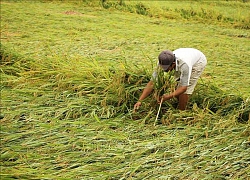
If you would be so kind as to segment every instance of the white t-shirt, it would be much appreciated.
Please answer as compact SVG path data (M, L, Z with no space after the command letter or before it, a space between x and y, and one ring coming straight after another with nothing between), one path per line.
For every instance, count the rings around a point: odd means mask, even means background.
M182 86L188 86L189 84L190 77L192 72L192 68L195 63L202 57L204 57L204 54L200 51L196 49L192 48L180 48L173 51L173 53L176 58L176 69L175 78L180 80L179 85ZM155 70L153 74L152 73L153 78L155 78L157 77L157 73Z

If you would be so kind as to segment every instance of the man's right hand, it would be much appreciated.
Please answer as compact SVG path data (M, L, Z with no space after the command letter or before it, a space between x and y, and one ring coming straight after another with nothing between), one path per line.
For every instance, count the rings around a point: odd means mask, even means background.
M139 101L134 105L134 113L137 109L138 110L142 103Z

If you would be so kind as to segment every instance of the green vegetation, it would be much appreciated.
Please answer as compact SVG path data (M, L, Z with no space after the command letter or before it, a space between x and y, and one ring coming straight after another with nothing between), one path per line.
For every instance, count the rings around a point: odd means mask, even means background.
M249 3L238 1L151 1L106 1L102 3L98 1L13 1L1 1L1 165L1 179L246 179L250 177L249 169L250 140L249 113L250 109L249 92L250 77L249 66L250 49L249 38ZM175 109L176 101L174 100L162 104L161 121L154 124L158 108L156 101L152 101L153 95L144 101L141 110L132 114L133 106L148 81L155 66L159 52L164 49L175 49L180 47L193 47L201 50L207 56L208 64L202 77L190 101L189 110L181 112ZM157 86L155 93L161 92L161 88Z
M159 17L157 18L163 17L171 19L177 19L194 20L200 22L214 24L223 24L230 25L236 28L250 29L250 17L248 9L250 8L249 3L232 2L224 1L182 1L180 7L180 2L176 1L146 1L142 2L134 1L124 1L123 3L114 1L106 1L102 4L104 8L113 8L134 13L135 13L152 17Z

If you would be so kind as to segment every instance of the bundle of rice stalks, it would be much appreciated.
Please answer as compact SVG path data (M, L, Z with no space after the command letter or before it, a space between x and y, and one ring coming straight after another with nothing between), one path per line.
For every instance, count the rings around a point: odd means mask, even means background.
M157 98L161 97L163 94L173 92L175 90L176 82L174 78L174 73L173 71L169 72L165 72L161 69L163 68L158 67L157 70L157 76L154 78L152 78L154 83L154 96Z
M152 78L154 85L154 94L153 96L161 103L157 106L158 108L156 117L154 125L155 124L156 124L159 119L161 119L161 118L163 114L162 107L162 102L163 104L162 98L163 94L172 92L175 90L176 82L173 75L175 74L172 72L164 72L162 68L158 66L157 67L156 72L157 76L153 77Z

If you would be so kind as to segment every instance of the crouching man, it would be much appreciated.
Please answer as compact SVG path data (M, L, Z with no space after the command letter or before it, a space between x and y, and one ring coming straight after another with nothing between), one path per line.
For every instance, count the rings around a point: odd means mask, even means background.
M163 102L172 98L176 97L178 100L178 109L185 110L190 96L193 92L198 80L206 66L207 62L205 55L200 51L196 49L192 48L180 48L173 51L173 52L169 50L165 50L160 53L158 57L159 63L158 61L158 66L162 68L166 72L175 71L175 78L178 79L178 84L176 89L173 93L165 94L159 99ZM150 95L153 90L154 85L151 79L147 84L142 93L138 101L134 106L134 110L138 110L141 105L143 100ZM155 78L157 77L157 73L158 72L154 71L152 76Z

